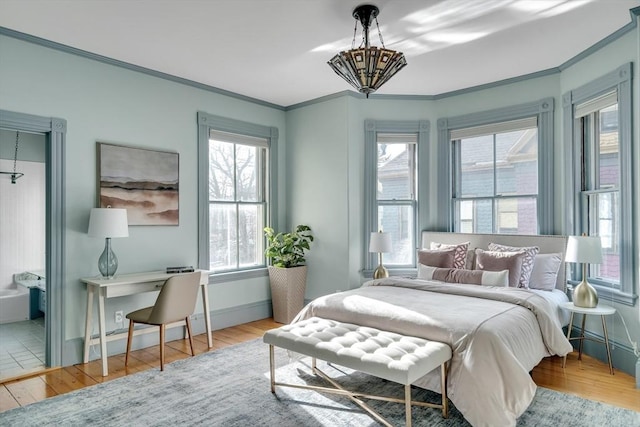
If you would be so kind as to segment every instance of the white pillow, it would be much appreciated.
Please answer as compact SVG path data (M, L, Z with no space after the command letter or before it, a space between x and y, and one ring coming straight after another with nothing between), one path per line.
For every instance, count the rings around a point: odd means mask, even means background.
M531 289L535 289L551 291L556 288L557 277L562 260L562 253L550 253L548 254L539 254L535 256L535 259L532 272L530 277L529 286Z

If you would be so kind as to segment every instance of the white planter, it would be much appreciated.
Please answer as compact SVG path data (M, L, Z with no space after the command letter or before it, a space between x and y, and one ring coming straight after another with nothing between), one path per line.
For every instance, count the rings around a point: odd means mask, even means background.
M288 324L303 307L306 284L307 267L303 266L288 268L282 268L270 266L268 267L270 282L274 320L279 323Z

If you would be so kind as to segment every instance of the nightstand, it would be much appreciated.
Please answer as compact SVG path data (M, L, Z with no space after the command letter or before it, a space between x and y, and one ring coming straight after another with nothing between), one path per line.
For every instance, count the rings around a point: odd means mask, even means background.
M616 309L612 307L600 304L594 308L589 308L577 307L571 302L561 303L562 308L568 309L571 312L569 326L568 324L567 338L569 341L574 340L580 340L579 349L579 355L578 360L581 360L583 345L585 339L605 344L606 348L609 367L612 376L614 374L611 357L608 335L606 325L605 316L616 313ZM600 315L601 317L604 337L604 340L597 339L584 336L585 322L587 315ZM582 314L581 332L579 337L570 337L572 329L574 315L575 313ZM563 369L566 364L566 354L563 359Z

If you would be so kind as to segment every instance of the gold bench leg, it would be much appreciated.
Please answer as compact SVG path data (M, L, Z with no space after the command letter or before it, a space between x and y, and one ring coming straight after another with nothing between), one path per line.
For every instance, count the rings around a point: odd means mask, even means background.
M446 389L447 389L447 361L441 365L441 385L442 407L443 417L448 419L448 401Z
M273 345L269 345L270 367L270 382L271 392L275 394L275 377L274 356L274 347Z
M406 383L405 388L405 403L406 421L406 425L407 427L411 427L412 423L412 419L411 404L412 401L411 396L411 385Z

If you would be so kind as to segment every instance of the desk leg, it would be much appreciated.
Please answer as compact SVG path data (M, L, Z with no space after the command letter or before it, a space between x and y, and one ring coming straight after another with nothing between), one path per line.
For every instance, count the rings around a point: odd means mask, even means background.
M100 288L98 296L99 324L100 339L101 357L103 376L108 376L107 348L106 333L105 310L105 297L106 289Z
M570 317L570 321L568 326L567 335L567 339L570 343L570 337L572 329L573 320L574 316L574 312L572 311L571 310ZM567 355L566 354L563 358L563 360L562 367L565 368L566 364Z
M205 284L201 284L201 290L203 301L204 316L207 336L207 341L209 349L213 347L213 342L212 338L211 325L209 305L208 296L208 283L203 283Z
M84 350L83 363L88 363L89 361L91 334L93 326L93 307L94 287L90 285L87 285L87 303L86 312L85 327L84 346Z
M581 332L580 336L579 355L578 360L581 360L581 355L582 355L584 339L585 323L587 315L586 314L582 314Z
M610 349L609 343L608 334L606 326L605 316L603 315L601 316L604 335L604 342L606 347L607 353L608 362L611 375L615 374L613 370L612 363Z

